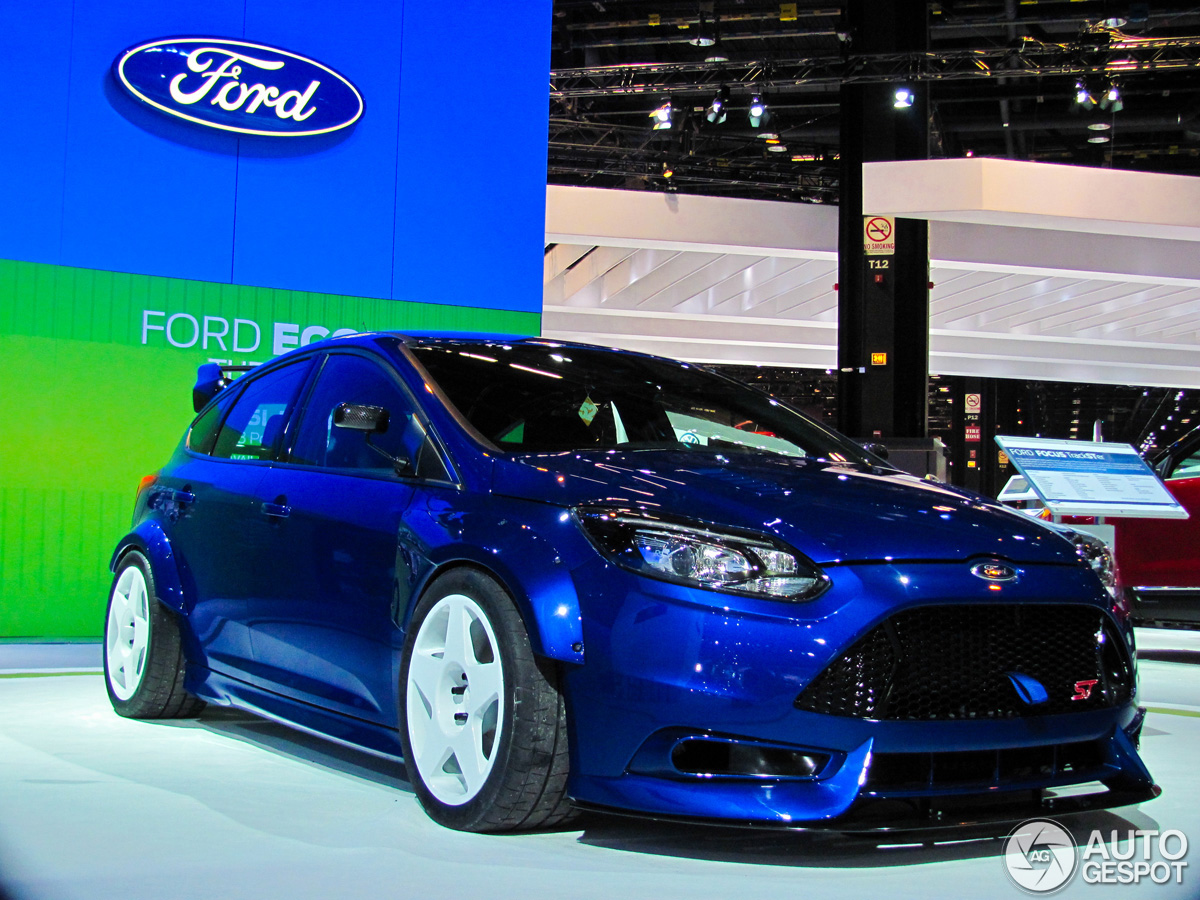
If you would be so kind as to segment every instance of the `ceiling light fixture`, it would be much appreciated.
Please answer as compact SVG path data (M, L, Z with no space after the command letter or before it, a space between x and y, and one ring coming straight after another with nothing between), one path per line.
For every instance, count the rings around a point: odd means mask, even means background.
M770 113L762 93L755 92L752 96L748 112L751 127L756 129L770 120Z
M653 120L652 130L668 130L672 128L673 122L673 110L670 99L668 97L659 107L649 113L649 117Z
M1102 133L1097 133L1087 139L1089 143L1098 144L1109 142L1111 138L1107 135Z
M712 14L711 8L706 12L703 8L700 12L698 27L695 35L687 40L690 45L706 48L714 46L717 42L717 37L715 17L709 18Z
M1123 102L1118 85L1114 82L1110 82L1109 87L1099 105L1103 109L1107 109L1113 112L1120 112L1123 108Z
M1095 105L1095 101L1082 80L1077 80L1075 87L1075 102L1084 108L1089 109Z
M726 121L728 114L729 90L727 86L722 85L710 103L705 111L705 118L709 123L716 124L721 124Z

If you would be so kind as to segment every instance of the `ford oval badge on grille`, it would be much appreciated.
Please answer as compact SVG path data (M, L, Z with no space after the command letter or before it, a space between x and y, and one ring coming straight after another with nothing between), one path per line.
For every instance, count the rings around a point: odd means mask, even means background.
M135 98L163 112L200 125L241 134L286 137L323 134L349 127L363 115L363 97L351 82L328 66L291 52L261 44L223 38L181 37L150 41L125 50L112 64L116 80Z
M970 570L973 575L987 581L996 582L1013 582L1017 580L1018 574L1016 569L1006 564L994 561L986 561L975 564Z

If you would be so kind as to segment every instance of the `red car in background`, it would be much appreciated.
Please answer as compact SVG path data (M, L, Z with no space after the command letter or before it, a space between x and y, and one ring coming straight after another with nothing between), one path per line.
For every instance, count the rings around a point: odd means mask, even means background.
M1200 428L1196 428L1165 450L1150 463L1170 492L1189 514L1189 519L1157 519L1117 518L1108 520L1116 529L1114 550L1120 582L1131 596L1134 618L1144 624L1184 624L1200 627Z
M1200 428L1196 428L1154 457L1150 464L1169 491L1189 514L1188 519L1132 518L1110 517L1103 521L1114 528L1112 552L1115 558L1118 595L1124 595L1136 623L1144 625L1180 625L1200 628ZM998 496L997 500L1034 516L1049 519L1050 513L1022 475L1014 475ZM1064 516L1061 521L1066 526L1088 526L1096 521L1090 517Z

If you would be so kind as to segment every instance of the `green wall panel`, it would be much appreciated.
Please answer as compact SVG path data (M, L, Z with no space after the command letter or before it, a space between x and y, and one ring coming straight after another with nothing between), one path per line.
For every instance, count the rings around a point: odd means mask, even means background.
M0 393L0 637L99 637L109 581L107 562L117 539L128 529L137 481L165 462L192 417L191 390L197 365L210 359L239 363L261 363L273 357L277 332L287 344L300 342L306 328L314 340L325 330L433 329L538 334L541 317L533 314L219 284L0 260L0 362L6 374ZM241 343L233 345L235 326Z

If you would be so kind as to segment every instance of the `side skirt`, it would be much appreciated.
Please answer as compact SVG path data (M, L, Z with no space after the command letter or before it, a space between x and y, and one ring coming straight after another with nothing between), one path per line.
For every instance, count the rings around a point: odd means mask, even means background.
M239 709L303 732L393 761L402 762L403 756L398 732L385 726L335 713L274 693L212 670L192 665L188 667L185 683L186 691L212 704Z

